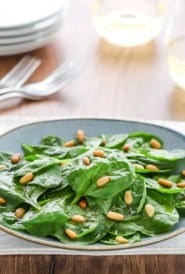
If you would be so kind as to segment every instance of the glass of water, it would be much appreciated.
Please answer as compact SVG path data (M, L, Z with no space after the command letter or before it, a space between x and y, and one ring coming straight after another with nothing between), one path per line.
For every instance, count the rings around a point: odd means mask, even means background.
M168 28L167 37L167 54L169 70L170 73L172 78L177 85L184 89L185 89L185 0L178 0L176 1L175 2L174 11L171 17L170 23Z
M94 0L93 9L93 22L98 34L103 38L109 42L121 46L127 47L131 47L141 45L146 43L154 39L158 35L161 30L163 26L168 13L170 0Z

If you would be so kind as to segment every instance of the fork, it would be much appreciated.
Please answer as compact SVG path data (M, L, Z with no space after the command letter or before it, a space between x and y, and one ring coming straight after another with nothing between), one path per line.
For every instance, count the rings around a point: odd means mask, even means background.
M1 77L0 84L0 89L7 87L19 87L27 81L28 79L38 67L39 66L41 62L39 59L27 56L25 56L19 61L17 65L12 68L2 79Z
M32 84L28 84L18 88L4 88L0 90L0 101L1 101L12 98L23 98L33 100L41 100L59 91L60 90L70 82L79 71L80 69L72 62L67 61L58 68L49 76L42 81Z

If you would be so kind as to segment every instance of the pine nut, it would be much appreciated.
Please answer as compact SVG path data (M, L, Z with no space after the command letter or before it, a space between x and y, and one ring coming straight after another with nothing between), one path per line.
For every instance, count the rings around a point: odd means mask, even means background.
M148 164L147 166L146 164L146 169L152 171L159 171L159 168L158 167L154 165Z
M68 237L72 239L76 239L78 237L77 233L70 229L65 229L65 232Z
M128 205L132 204L133 200L132 192L130 191L125 191L124 199L126 204Z
M130 149L131 148L129 144L124 144L123 146L123 150L124 152L128 152Z
M82 160L85 165L90 165L90 159L87 157L83 157L83 159Z
M24 208L17 208L15 212L15 216L18 218L22 218L26 211Z
M181 173L184 177L185 175L185 171L184 169Z
M148 216L149 217L151 218L151 216L152 218L155 213L155 207L154 209L153 205L149 204L146 204L145 207L145 211Z
M2 170L6 169L6 166L4 165L0 165L0 170Z
M161 148L161 144L158 140L153 138L153 139L150 140L150 145L152 148L159 149Z
M12 164L14 164L18 163L21 159L21 154L20 153L16 153L11 156L11 160Z
M85 199L81 199L78 204L79 204L80 208L85 209L86 209L88 205L86 200Z
M140 164L134 164L135 168L142 169L144 169L144 166Z
M81 143L84 141L85 137L85 132L83 130L79 129L76 134L78 142Z
M160 178L159 177L158 182L159 184L167 188L171 188L173 186L173 182L170 181L166 179Z
M66 166L68 163L69 162L63 162L59 165L62 167Z
M124 215L121 214L116 212L110 211L109 211L106 216L110 219L118 221L120 221L124 219Z
M19 182L22 184L25 184L32 180L34 176L33 177L33 173L30 172L28 173L22 177L21 178Z
M104 151L102 150L96 149L98 150L94 150L93 155L96 157L104 157L105 155Z
M4 198L0 197L0 205L6 204L6 200Z
M125 238L121 236L116 236L116 238L115 239L117 243L122 244L128 243L129 241Z
M96 185L99 187L101 187L106 184L110 181L110 176L105 176L100 178L96 181Z
M177 183L177 187L184 188L185 188L185 181L184 181Z
M84 217L81 215L74 215L70 218L75 222L80 223L82 223L86 221L85 217Z
M66 142L62 145L65 147L71 147L75 146L75 141L74 140L70 140Z

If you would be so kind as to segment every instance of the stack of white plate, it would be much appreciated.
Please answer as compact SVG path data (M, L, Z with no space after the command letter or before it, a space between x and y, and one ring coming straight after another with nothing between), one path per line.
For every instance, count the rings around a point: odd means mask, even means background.
M52 40L60 28L63 22L64 16L66 9L66 0L5 0L0 0L0 56L6 55L10 55L27 52L41 47L45 45Z

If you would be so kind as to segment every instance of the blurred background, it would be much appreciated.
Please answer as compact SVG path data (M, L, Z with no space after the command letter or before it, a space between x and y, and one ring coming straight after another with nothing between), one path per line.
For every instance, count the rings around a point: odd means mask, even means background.
M76 116L120 117L122 118L160 120L177 120L181 121L185 119L185 42L183 30L185 5L184 1L156 0L104 0L63 0L43 1L39 0L27 2L19 0L12 2L10 0L2 3L0 22L0 75L1 79L25 54L40 60L40 65L28 80L30 84L44 79L66 60L73 60L81 72L66 85L53 95L36 102L32 100L20 100L13 104L1 102L0 108L3 115L19 115L34 116L36 111L38 116L46 116L49 107L51 115L59 115L63 117Z

